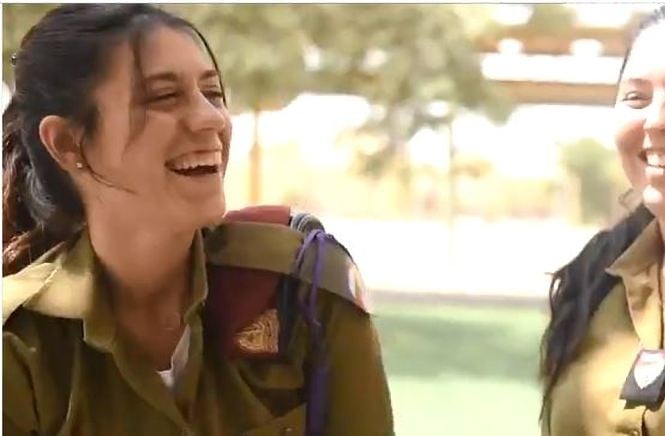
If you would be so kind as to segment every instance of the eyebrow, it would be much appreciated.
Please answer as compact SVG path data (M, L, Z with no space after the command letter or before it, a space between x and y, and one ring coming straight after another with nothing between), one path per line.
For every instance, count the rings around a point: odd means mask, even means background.
M643 79L634 77L628 77L626 78L622 78L621 83L621 85L623 85L644 86L648 84L648 80Z
M147 83L157 81L164 81L177 82L179 79L179 75L174 72L158 72L145 77L144 81ZM199 80L206 80L212 78L219 79L219 75L217 71L213 69L204 71L199 77Z

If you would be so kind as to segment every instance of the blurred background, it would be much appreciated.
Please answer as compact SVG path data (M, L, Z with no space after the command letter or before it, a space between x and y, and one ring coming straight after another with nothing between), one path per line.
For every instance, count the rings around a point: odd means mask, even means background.
M627 189L613 146L611 119L615 88L628 31L654 4L593 4L289 5L164 5L199 25L219 59L233 117L234 135L226 187L230 209L261 203L289 204L316 214L352 252L372 293L391 388L397 435L537 435L540 394L537 376L539 339L547 319L548 274L572 258L595 231L616 221L627 210L618 199ZM29 27L53 5L4 4L2 108L11 94L13 78L9 59Z

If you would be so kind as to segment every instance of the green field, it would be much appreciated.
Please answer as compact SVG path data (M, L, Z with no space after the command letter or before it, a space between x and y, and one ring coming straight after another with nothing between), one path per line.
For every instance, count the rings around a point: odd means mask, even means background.
M539 339L546 320L545 311L527 307L514 308L471 305L411 304L383 304L378 306L376 320L382 343L385 364L391 390L397 436L461 435L530 436L539 434L538 420L540 393L536 378Z

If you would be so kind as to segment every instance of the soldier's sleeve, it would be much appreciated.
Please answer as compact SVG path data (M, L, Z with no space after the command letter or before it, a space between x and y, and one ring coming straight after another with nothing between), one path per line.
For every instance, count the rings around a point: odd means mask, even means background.
M327 351L330 365L328 424L326 434L331 435L361 436L366 435L381 436L394 434L390 395L381 357L380 346L377 333L369 314L350 303L330 294L322 293L321 297L330 300L328 318L325 322Z
M549 411L545 411L540 422L541 432L541 436L551 436L550 419L550 413Z
M32 370L34 358L34 350L32 350L12 332L3 331L3 434L12 436L31 435L38 434L38 424L32 377Z
M3 435L12 436L33 436L35 433L28 432L21 429L10 419L9 419L5 413L3 413L3 417L2 430Z

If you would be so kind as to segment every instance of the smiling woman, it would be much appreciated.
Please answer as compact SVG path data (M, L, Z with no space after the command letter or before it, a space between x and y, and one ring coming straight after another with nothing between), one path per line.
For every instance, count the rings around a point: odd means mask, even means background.
M150 5L79 5L56 7L29 31L15 57L16 91L3 115L3 432L10 435L114 435L229 434L392 435L390 400L375 331L363 295L362 281L348 252L312 218L284 207L256 208L226 214L224 185L231 135L231 123L219 70L204 38L190 23Z
M665 198L665 58L661 49L665 36L665 7L660 7L646 18L638 30L621 68L612 126L623 169L635 193L639 195L640 203L627 217L612 228L598 233L574 260L554 274L550 293L551 319L543 337L541 358L541 373L544 383L542 424L543 434L569 436L620 434L649 435L665 435L665 338L664 284Z

